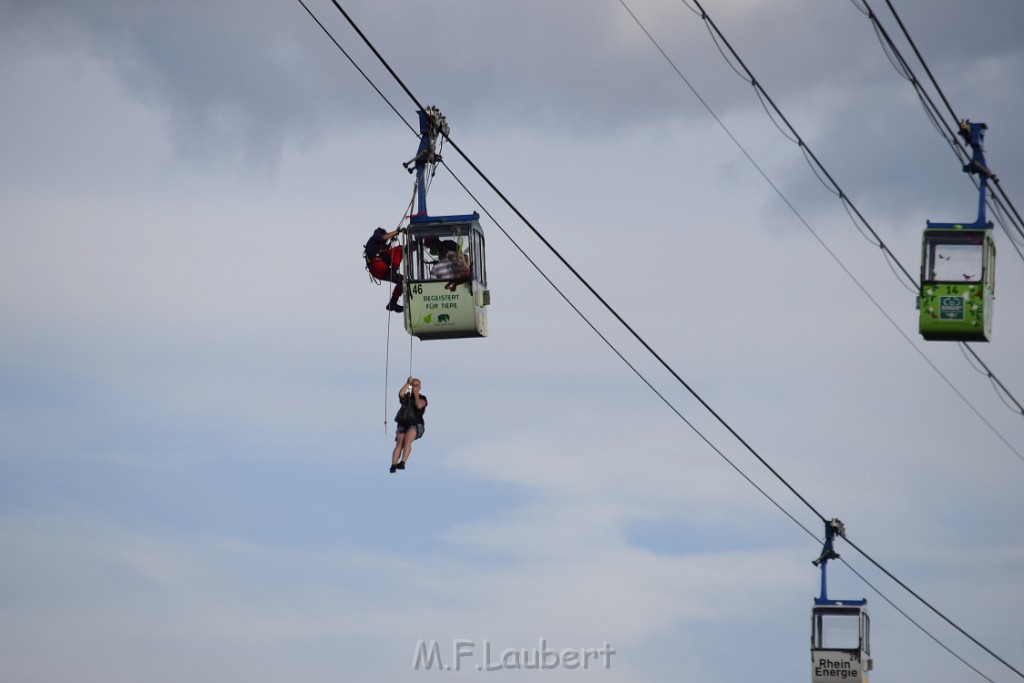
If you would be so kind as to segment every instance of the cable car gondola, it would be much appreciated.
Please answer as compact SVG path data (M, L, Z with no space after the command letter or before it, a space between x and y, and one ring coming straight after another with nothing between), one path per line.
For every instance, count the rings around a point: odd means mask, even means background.
M985 123L961 123L961 133L973 150L972 161L964 167L964 171L981 177L978 219L972 224L928 222L923 237L919 305L920 333L928 341L990 341L995 279L995 246L992 234L992 223L985 220L986 189L990 173L985 164L982 146Z
M405 259L405 327L410 334L422 340L484 337L488 335L487 308L490 303L490 293L487 287L484 234L476 212L466 215L431 216L427 213L425 171L442 159L435 149L440 137L448 135L448 126L442 114L433 106L419 112L421 140L416 157L405 165L411 171L414 164L417 177L418 210L408 221Z
M844 535L844 528L840 520L834 519L826 523L826 539L821 555L813 563L821 569L821 591L812 608L811 641L812 683L832 683L839 681L854 683L868 683L868 673L874 667L870 655L870 626L866 599L846 600L836 600L827 598L826 564L830 560L839 558L833 547L835 534Z

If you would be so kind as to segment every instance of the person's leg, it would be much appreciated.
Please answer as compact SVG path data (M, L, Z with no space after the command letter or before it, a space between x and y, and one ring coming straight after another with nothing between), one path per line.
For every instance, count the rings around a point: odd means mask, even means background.
M400 462L404 464L408 459L411 453L412 445L418 433L416 426L410 426L403 432L402 447L402 454L400 457Z
M401 451L403 447L405 433L409 431L407 428L404 432L400 431L396 433L395 446L393 451L390 471L393 473L397 464L398 464Z
M392 292L391 298L387 307L390 310L397 312L402 312L404 309L398 302L403 293L403 276L392 269L390 279L395 285Z
M368 269L371 276L378 280L389 280L390 282L392 269L387 262L379 258L373 258L368 265Z

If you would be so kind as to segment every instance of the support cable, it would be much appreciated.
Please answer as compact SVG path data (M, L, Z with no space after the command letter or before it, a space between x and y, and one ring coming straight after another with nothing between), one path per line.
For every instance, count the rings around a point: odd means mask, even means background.
M844 540L869 562L894 582L915 598L954 629L1018 676L1024 679L1024 673L997 654L957 624L951 620L916 592L886 569L852 541L844 536Z
M679 383L740 443L752 454L795 496L818 517L824 522L825 518L815 509L813 505L796 490L718 413L654 350L588 282L535 227L508 198L449 136L449 144L487 185L574 276L634 338ZM422 110L423 106L394 70L359 28L337 0L331 1L358 35L417 107Z
M1018 242L1007 226L1008 222L1024 238L1024 222L1016 208L1003 189L996 174L991 174L990 178L995 186L991 203L998 221L1019 256L1024 260L1024 255ZM929 115L937 124L938 108L923 89L878 18L866 0L857 0L863 3L865 13L879 34L887 53L895 53L906 70L907 77L915 86ZM961 120L956 113L917 46L902 19L890 0L885 0L887 6L918 61L921 65L953 121L957 122ZM964 342L963 346L984 369L985 373L991 380L1001 399L1007 407L1024 416L1024 407L968 344ZM951 134L943 136L957 143L954 147L962 162L968 156L959 143L955 134Z
M597 292L565 259L458 146L450 137L448 142L464 160L534 234L618 321L709 413L799 500L823 522L828 522L819 511L784 478L747 442L687 383L653 349ZM422 107L414 96L337 1L331 1L417 106ZM873 564L929 608L951 624L956 625L891 574L847 539L854 548ZM1020 675L1015 669L971 637L962 629L955 627L987 652Z
M1024 455L1009 442L982 413L939 369L910 338L860 282L803 217L798 210L771 179L691 83L626 3L625 0L618 0L677 75L771 188L838 265L914 350L953 391L997 438L1020 460L1024 463ZM799 141L800 149L821 169L821 173L838 192L848 212L852 212L868 231L876 244L891 261L890 267L896 267L914 287L914 291L919 291L918 283L870 225L866 219L818 160L768 95L763 92L765 101L778 111L780 120L784 122ZM690 0L701 10L701 17L721 38L722 43L735 55L735 60L749 75L749 82L763 91L757 80L721 33L710 17L697 0Z
M939 108L927 94L900 53L898 48L885 30L876 14L871 9L866 0L861 0L867 10L866 14L880 36L884 40L883 45L887 52L891 51L898 55L908 74L908 78L915 86L930 117L938 117ZM887 6L921 66L924 70L933 88L940 98L955 125L962 120L954 110L897 11L890 0L885 0ZM991 178L997 190L990 192L994 197L997 193L1005 201L1016 220L1009 221L1019 234L1024 238L1024 221L1003 190L996 175L992 173ZM949 134L943 136L956 142L955 149L962 162L966 163L969 156L957 140L957 136L947 126L946 130ZM1012 241L1013 238L1004 222L999 222ZM1024 256L1018 249L1018 253L1024 261Z
M728 41L698 0L689 0L699 9L701 18L717 37L716 44L724 45L732 56L730 63L735 62L747 73L743 79L757 89L759 98L763 103L767 103L778 115L771 120L784 123L809 161L814 171L826 188L837 193L847 206L866 229L890 262L890 267L896 267L915 291L919 291L919 284L863 216L778 107ZM823 242L765 174L704 100L623 0L618 0L657 49L692 92L775 191L823 246ZM929 361L939 375L998 438L1024 463L1024 455L1011 445L964 395ZM1001 388L1015 405L1022 405L1000 381ZM869 296L870 300L898 330L898 325L883 311L878 303ZM980 358L976 357L994 379L996 375ZM904 334L908 342L924 358L923 352ZM839 258L825 247L836 262ZM853 278L849 270L840 263L841 267ZM866 294L866 289L857 282L858 287ZM871 15L866 0L862 0ZM1024 408L1019 413L1024 416Z
M880 597L902 616L944 650L978 675L991 683L996 683L990 678L973 665L927 630L924 626L912 617L904 610L897 605L888 597L884 594L860 572L843 559L838 558L847 568Z
M388 316L386 340L386 350L384 374L384 408L384 418L383 422L385 435L387 434L389 421L388 417L389 413L388 405L389 385L390 346L391 315L391 311L386 311Z
M447 164L442 163L456 181L523 257L577 315L626 366L681 420L721 458L766 499L808 535L820 544L822 540L818 537L753 480L687 418L623 354L550 278L505 229ZM940 640L906 612L854 567L845 560L839 558L844 565L876 594L918 629L960 662L990 683L996 683Z

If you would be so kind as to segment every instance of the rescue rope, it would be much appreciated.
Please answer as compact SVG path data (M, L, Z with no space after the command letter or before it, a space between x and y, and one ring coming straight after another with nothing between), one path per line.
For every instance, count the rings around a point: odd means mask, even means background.
M403 238L403 293L405 306L408 307L409 303L408 289L410 256L409 250L411 246L407 231ZM419 183L418 177L413 184L412 194L403 220L410 219L415 202ZM411 333L409 335L409 371L408 376L412 377L413 357L413 337Z
M386 311L388 317L386 341L386 353L384 379L384 418L383 422L385 435L387 434L388 428L388 397L389 377L390 345L391 311Z
M390 351L390 336L392 312L387 309L386 353L384 379L384 432L387 434L389 420L388 419L389 411L388 407L389 385ZM409 218L415 201L418 181L414 183L412 197L398 224L399 229ZM403 254L403 261L407 261L407 238L402 236ZM412 353L411 344L412 338L410 334L410 370L409 377L412 373ZM371 280L380 285L381 281L371 276ZM407 292L403 282L403 296ZM405 280L409 279L406 273Z

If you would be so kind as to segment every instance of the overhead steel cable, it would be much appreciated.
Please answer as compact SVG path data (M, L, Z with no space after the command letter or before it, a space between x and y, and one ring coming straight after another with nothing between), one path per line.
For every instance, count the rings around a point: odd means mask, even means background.
M448 142L482 179L564 265L619 322L706 410L795 496L823 522L828 521L755 450L693 389L689 386L619 314L596 291L543 236L518 209L449 137ZM374 53L416 105L422 110L422 106L414 96L337 1L332 2L367 45ZM948 618L914 592L909 591L921 602L948 622L952 623ZM894 576L857 548L857 550L870 562L895 580ZM982 647L991 654L989 649ZM896 582L905 587L902 582ZM797 522L806 531L808 530Z
M955 112L892 4L887 0L888 6L917 59L924 69L933 87L941 99L953 122L952 126L943 123L943 116L939 107L928 93L876 14L866 0L853 0L856 6L858 2L863 5L862 13L867 16L886 54L897 68L900 75L911 83L917 93L927 116L962 163L966 164L972 156L960 141L956 129L962 119ZM991 172L989 179L991 183L986 203L990 203L998 223L1006 235L1018 256L1024 261L1024 252L1021 247L1024 242L1024 221L1002 187L999 177ZM972 182L980 192L980 186L972 174ZM1008 224L1016 231L1019 237L1015 237ZM997 208L1004 213L997 212Z
M908 41L915 54L946 107L952 117L954 122L960 122L949 101L938 85L930 69L917 48L898 14L890 1L886 0L887 5L897 22L901 30ZM874 12L870 8L866 0L861 0L869 11L870 15L874 16Z
M416 129L410 124L405 119L384 93L380 90L374 82L363 70L354 59L333 36L324 25L309 8L303 0L297 0L297 1L332 42L342 53L357 71L377 93L391 109L405 124L411 130L415 133Z
M854 574L903 617L948 653L989 683L995 683L992 679L935 636L909 614L890 599L875 586L860 572L840 557L839 560Z
M732 68L755 89L761 102L770 106L774 114L771 118L777 127L782 122L788 131L785 137L795 141L820 179L824 178L823 185L835 194L869 232L875 244L913 287L915 291L920 291L920 285L878 234L814 153L803 138L766 91L698 0L680 0L703 20L719 50L723 45L729 53L727 60ZM783 201L794 213L823 247L825 243L810 226L727 128L629 7L624 0L618 0L676 73ZM861 290L900 333L992 432L1024 463L1024 454L1014 447L923 353L902 331L894 320L888 315L831 250L825 247L831 256L856 283ZM1017 412L1024 417L1024 407L986 364L972 352L987 373L1017 408Z
M962 119L957 115L931 70L892 3L891 0L885 0L886 4L915 55L928 77L933 87L944 104L954 122L958 122ZM1011 221L1020 235L1024 238L1024 221L1002 188L997 176L993 174L991 178L1002 199L1009 207L1016 221ZM866 0L860 0L868 11L868 15L875 25L882 29L880 22L868 4ZM898 51L893 42L888 40L891 49ZM1018 253L1024 260L1024 256L1018 249Z
M1006 404L1008 408L1014 410L1024 416L1024 407L982 360L971 346L965 342L960 342L960 345L981 365L984 370L986 375L999 390L1003 396L1011 402Z
M819 539L766 491L753 480L671 403L667 397L655 387L649 379L635 366L555 283L529 255L474 194L455 172L442 159L441 163L463 189L525 259L565 302L631 371L681 420L731 467L763 496L792 521L809 535L820 543ZM298 0L322 30L341 51L355 68L414 134L415 130L404 118L383 93L336 40L329 31L308 8L302 0ZM561 259L560 255L549 243L547 246ZM819 519L823 519L820 514L814 511ZM563 263L573 270L563 258ZM416 101L407 88L407 93ZM521 215L521 219L528 223Z
M674 71L773 190L838 265L914 350L969 408L996 437L1020 460L1024 463L1024 455L1006 439L984 415L923 352L903 331L898 324L829 247L722 121L626 3L618 0ZM762 102L768 102L777 112L779 119L787 125L805 156L815 161L812 169L819 168L849 212L856 216L873 237L875 245L882 249L891 267L895 266L911 283L914 291L919 291L919 286L893 252L889 249L833 178L820 163L803 139L782 113L723 35L697 0L691 0L699 6L697 12L709 27L713 37L717 34L736 62L745 72L744 80L754 86L762 97ZM1019 405L1011 393L999 382L1012 402ZM985 365L986 372L997 381L995 374Z
M447 164L442 163L456 181L527 261L564 301L625 365L680 419L707 445L768 501L818 543L823 541L818 537L749 476L687 418L676 407L596 326L527 253L505 229ZM854 567L844 560L839 558L848 569L895 610L949 654L990 683L995 682L938 638L891 599ZM930 607L921 597L913 595ZM940 614L944 620L949 621L945 616ZM904 585L893 577L899 585ZM875 562L868 557L869 562Z
M832 187L832 191L841 199L849 203L850 208L868 230L876 241L876 245L892 258L902 273L912 284L917 285L917 280L906 269L843 191L837 182L820 161L753 74L701 5L698 0L692 0L700 12L701 18L709 28L716 43L720 40L746 74L745 80L756 89L759 98L768 104L788 130L791 141L795 142L812 163L812 170L822 175ZM622 5L639 25L639 20L623 0L619 0ZM655 43L658 49L667 60L667 55L662 48ZM641 25L650 40L655 42L652 35ZM687 80L687 85L693 89Z
M959 141L954 129L941 123L942 116L937 105L924 88L879 19L866 0L853 0L855 5L859 3L863 5L862 11L869 19L887 55L894 55L899 62L900 75L907 79L914 87L928 116L962 163L966 163L971 156ZM1018 256L1024 261L1024 221L1002 186L1000 179L995 173L990 178L988 203L998 223ZM886 0L887 5L918 61L924 69L933 87L940 97L955 125L961 120L953 108L899 15L890 0ZM1024 413L1024 407L1012 395L1006 392L1018 412ZM980 190L980 185L971 175L974 186ZM1018 236L1014 235L1008 224L1017 232ZM978 362L984 364L979 357Z
M665 361L662 357L597 291L547 239L457 144L449 135L448 143L484 182L591 294L623 327L681 386L741 444L771 472L782 484L823 522L827 521L824 516L763 458L724 418ZM363 33L337 0L331 0L335 6L418 108L422 110L423 106L410 90Z
M938 107L923 87L867 0L855 0L863 4L864 10L887 50L887 54L894 54L898 60L904 76L914 85L930 118L938 124ZM997 188L999 196L992 198L993 204L997 205L1004 213L995 212L1002 228L1020 257L1024 260L1024 254L1002 219L1004 217L1024 236L1021 226L1024 222L1003 189L996 174L991 174L990 179ZM899 27L949 114L955 124L961 120L947 98L891 1L885 0L888 7ZM1024 406L992 371L968 343L961 342L961 346L982 366L987 376L1009 402L1006 406L1024 416ZM943 135L958 154L962 162L970 156L959 143L958 137L953 129L947 126ZM1012 216L1006 216L1004 204L1008 206Z
M944 621L948 623L987 653L1019 676L1024 678L1024 674L1015 668L1004 659L996 654L994 652L953 622L940 611L932 605L917 593L909 588L901 581L879 564L870 556L865 553L858 547L847 539L851 546L855 549L869 562L875 566L886 575L902 587L931 611L940 617ZM760 167L750 156L731 133L718 116L714 113L706 102L695 89L665 52L635 14L633 13L624 0L619 0L620 3L637 23L649 39L691 90L701 103L708 109L712 116L725 130L728 136L738 145L745 156L753 163L755 167L768 182L775 191L781 194L776 185L768 178ZM761 89L756 79L733 49L725 38L714 25L706 11L700 5L699 0L692 0L699 10L701 18L712 27L732 53L734 58L747 72L749 76L748 82L760 90ZM1024 460L1020 453L1016 451L1011 444L999 434L983 416L975 410L976 414L991 428L1018 457ZM844 199L844 202L850 204L850 206L857 214L875 237L881 241L867 223L863 217L852 205L847 197L840 190L839 193L840 198ZM810 155L818 164L816 157L815 158L795 129L790 128L794 135L798 138L800 147L805 153ZM792 209L804 224L814 235L821 242L817 235L803 219L790 202L782 195L783 201ZM822 166L822 171L836 187L838 191L838 186L828 173ZM897 264L899 263L898 259L887 248L886 251ZM974 409L970 402L966 400L960 392L953 387L957 394ZM775 107L774 103L765 92L763 97ZM789 125L783 114L779 111L779 117ZM893 322L884 311L881 312L892 322ZM850 272L840 263L844 270L848 273ZM900 266L902 271L906 274L906 269ZM686 5L688 0L682 0ZM963 661L960 656L953 654ZM854 280L860 286L855 277ZM832 258L836 258L834 254ZM866 291L861 287L862 291ZM976 670L972 665L972 669ZM828 250L831 255L831 250ZM932 365L933 369L936 366ZM917 624L911 620L915 625ZM932 363L928 361L930 365ZM928 634L930 637L934 637ZM874 301L873 297L871 300ZM942 376L940 371L940 376Z
M809 535L820 543L820 539L751 478L702 432L660 391L652 383L608 338L558 286L529 255L445 162L440 162L458 183L524 258L564 301L602 341L653 393L709 447L774 506Z
M1024 673L1015 667L965 630L929 604L926 600L902 581L891 573L853 542L844 535L843 539L864 558L902 588L921 602L953 628L964 636L981 649L1023 679Z

